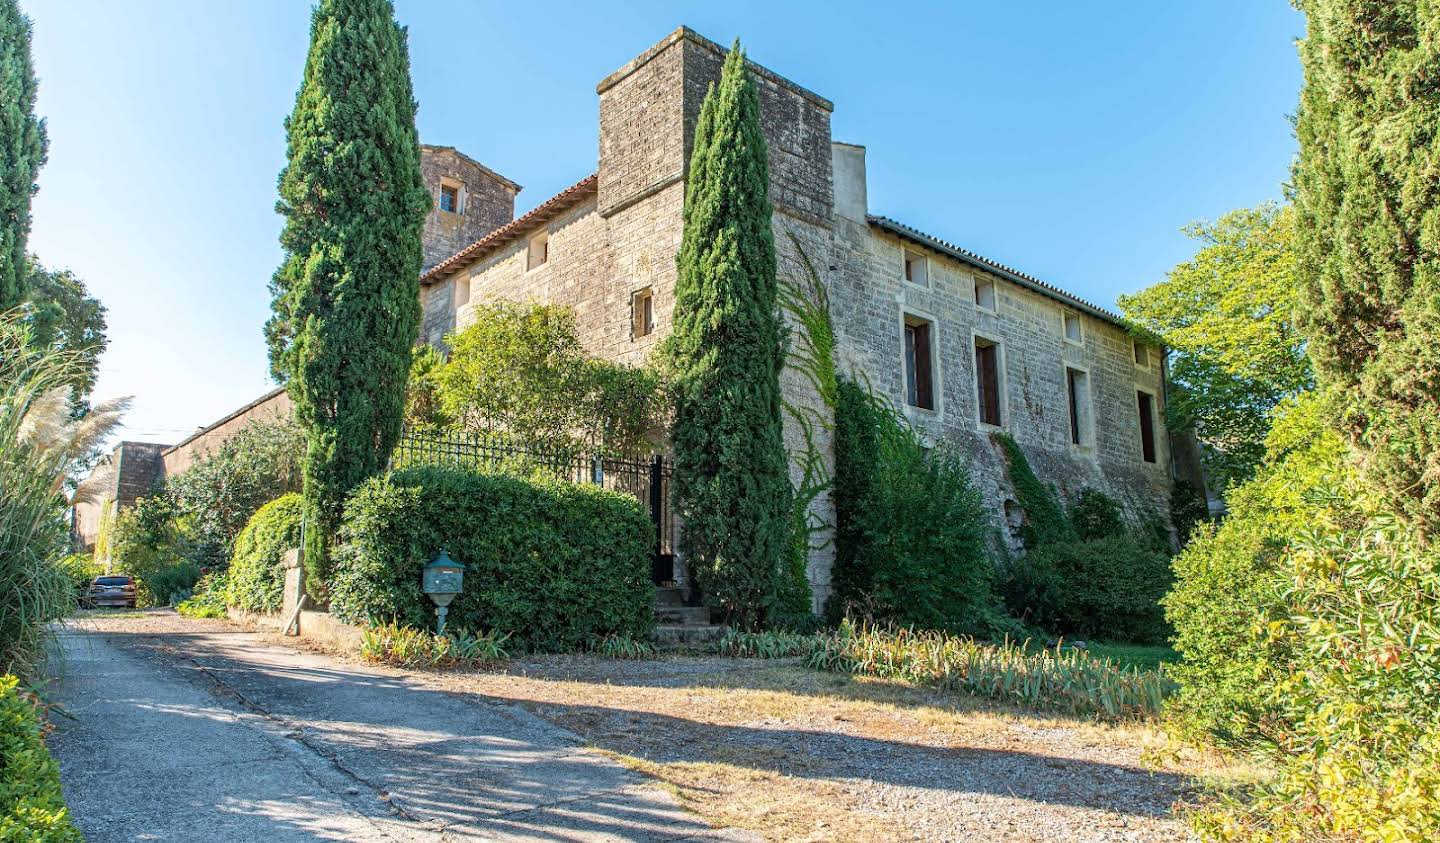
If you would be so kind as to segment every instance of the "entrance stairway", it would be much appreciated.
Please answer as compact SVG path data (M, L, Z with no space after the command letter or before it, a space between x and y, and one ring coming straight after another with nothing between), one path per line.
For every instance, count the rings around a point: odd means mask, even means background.
M692 649L712 649L723 634L723 627L710 623L710 611L707 607L686 605L682 588L671 586L657 586L653 605L657 622L654 635L655 646L661 650Z

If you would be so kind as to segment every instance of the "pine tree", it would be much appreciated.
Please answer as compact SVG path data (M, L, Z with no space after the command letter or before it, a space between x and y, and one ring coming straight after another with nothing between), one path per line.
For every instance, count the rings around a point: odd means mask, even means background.
M286 383L307 440L303 479L307 518L306 563L310 592L322 596L329 568L328 545L338 524L345 495L364 478L384 468L401 430L408 368L419 325L418 276L422 258L421 231L429 200L422 180L405 30L395 22L391 0L322 0L312 16L311 45L295 108L286 123L289 163L280 176L278 210L287 220L281 238L286 257L271 282L274 314L266 327L274 372Z
M1298 274L1303 284L1300 318L1320 382L1343 397L1337 421L1358 448L1366 475L1396 510L1430 533L1440 529L1440 286L1440 20L1433 3L1426 0L1302 0L1308 31L1299 48L1305 78L1296 125L1301 150L1295 169Z
M779 309L766 143L761 130L759 97L737 40L726 59L718 86L712 86L704 101L696 129L686 188L673 332L664 346L676 400L672 437L675 452L674 493L684 525L680 546L707 599L722 609L729 623L752 629L764 623L781 559L790 538L792 493L784 444L779 376L784 360L786 336Z
M46 157L45 125L34 115L37 87L31 56L31 23L20 11L17 0L0 0L0 313L22 302L27 278L27 242L31 227L30 206L36 188L36 176Z

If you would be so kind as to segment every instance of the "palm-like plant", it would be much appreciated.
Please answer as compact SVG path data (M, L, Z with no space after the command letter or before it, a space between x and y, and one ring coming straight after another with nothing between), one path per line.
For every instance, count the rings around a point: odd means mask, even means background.
M74 419L69 411L70 380L79 362L74 356L32 346L28 329L14 312L0 314L0 621L0 673L31 669L40 655L46 623L64 615L73 599L67 579L55 564L65 550L68 531L64 512L71 502L66 495L66 480L114 429L129 401L107 402L82 419Z

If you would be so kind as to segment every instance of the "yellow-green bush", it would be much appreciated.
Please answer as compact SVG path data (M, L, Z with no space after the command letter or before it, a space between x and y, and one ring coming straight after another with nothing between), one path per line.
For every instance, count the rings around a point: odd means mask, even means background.
M299 547L304 498L296 493L288 493L262 506L250 519L238 536L228 572L225 597L228 605L254 612L276 612L282 607L285 574L284 555L287 550Z
M42 843L68 843L83 839L71 823L62 792L59 767L44 745L40 716L34 701L20 691L17 676L0 675L0 840Z

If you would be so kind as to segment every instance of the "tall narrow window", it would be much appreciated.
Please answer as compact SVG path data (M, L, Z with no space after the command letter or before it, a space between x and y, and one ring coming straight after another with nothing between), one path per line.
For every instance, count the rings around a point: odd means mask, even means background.
M1155 423L1154 414L1154 400L1152 395L1143 391L1137 391L1137 404L1141 437L1142 455L1145 462L1156 463Z
M933 324L917 317L906 316L904 332L905 370L908 405L927 410L935 409L932 362Z
M1073 445L1082 446L1091 444L1093 432L1093 420L1091 416L1091 404L1087 371L1066 367L1066 373L1071 441Z
M1149 369L1149 350L1147 346L1137 341L1132 341L1133 347L1135 365L1140 368L1145 369Z
M442 184L440 190L440 210L451 213L458 213L459 205L459 192L458 187L447 184Z
M531 238L528 245L527 270L532 270L548 262L548 233L542 231Z
M649 335L654 329L653 293L651 287L646 287L632 294L632 340Z
M998 347L995 343L977 337L975 341L975 358L979 421L988 425L1001 426L1001 401Z

